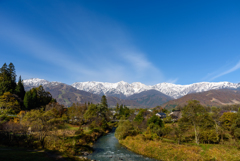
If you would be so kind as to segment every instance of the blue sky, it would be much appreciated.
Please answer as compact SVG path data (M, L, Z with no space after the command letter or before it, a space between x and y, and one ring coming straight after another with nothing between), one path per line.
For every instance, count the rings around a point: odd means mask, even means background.
M151 85L163 82L169 82L179 84L187 84L205 81L215 82L226 81L236 83L240 82L240 1L227 1L216 0L206 1L202 0L196 1L173 0L163 1L159 0L151 1L133 0L129 1L119 0L83 0L72 1L48 0L21 1L13 0L0 0L0 64L12 62L16 66L17 76L21 75L23 79L40 78L52 81L58 81L69 84L76 82L89 81L116 82L120 81L133 82L140 82Z

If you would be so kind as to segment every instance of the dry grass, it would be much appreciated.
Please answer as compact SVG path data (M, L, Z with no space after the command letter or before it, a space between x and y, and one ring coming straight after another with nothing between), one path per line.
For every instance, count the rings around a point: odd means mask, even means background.
M191 145L183 144L185 145L179 145L177 144L164 142L160 140L154 140L156 141L150 140L143 140L142 135L137 135L139 136L132 137L128 137L124 140L120 140L121 145L122 144L131 150L142 155L143 155L161 160L168 161L200 161L204 160L229 161L235 161L240 160L240 152L237 148L231 147L226 147L223 145L212 145L207 147L203 146Z
M220 145L216 145L218 146L213 147L206 151L205 156L204 154L204 159L209 160L214 160L214 159L218 161L239 161L240 159L240 152L237 148L233 148L225 147Z

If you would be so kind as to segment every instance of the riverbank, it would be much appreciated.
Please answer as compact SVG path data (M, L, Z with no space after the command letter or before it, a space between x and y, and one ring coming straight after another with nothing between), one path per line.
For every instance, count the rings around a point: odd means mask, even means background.
M111 132L106 135L99 138L94 144L93 149L94 147L94 152L88 156L89 159L105 161L128 160L126 161L155 161L157 160L153 159L140 155L137 154L129 150L125 147L120 144L114 135L114 128Z
M174 143L166 142L159 140L144 140L141 134L133 137L128 136L127 138L123 140L119 140L119 143L123 145L129 149L130 150L139 154L160 160L169 161L181 161L210 160L224 161L229 160L239 160L240 156L240 151L235 147L225 145L213 144L209 144L193 145L187 144L179 145Z
M4 145L4 142L1 142L0 147L0 151L2 155L0 156L1 160L7 160L8 155L4 155L11 153L15 155L9 155L9 160L17 160L23 158L22 160L29 155L30 160L36 160L33 153L37 155L39 161L53 160L78 161L83 161L81 160L87 161L86 156L93 152L93 146L96 141L101 137L108 134L112 127L108 130L103 130L100 128L96 128L90 129L86 128L82 129L79 129L79 126L68 124L66 124L67 129L63 130L59 130L51 132L46 136L44 143L44 148L42 148L40 142L36 140L38 133L34 133L28 136L29 138L31 137L29 144L20 142L17 144L12 141L11 146L9 143L8 146ZM7 135L0 135L5 137L1 139L7 139Z

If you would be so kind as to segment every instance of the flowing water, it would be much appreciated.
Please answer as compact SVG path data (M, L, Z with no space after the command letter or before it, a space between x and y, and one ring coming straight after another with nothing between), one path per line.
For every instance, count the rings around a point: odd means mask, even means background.
M106 135L99 138L96 142L93 147L94 148L94 152L90 155L87 158L99 161L157 161L154 159L148 158L141 155L139 155L131 151L130 151L123 146L119 144L118 140L115 138L114 134L115 130L113 130L113 131Z

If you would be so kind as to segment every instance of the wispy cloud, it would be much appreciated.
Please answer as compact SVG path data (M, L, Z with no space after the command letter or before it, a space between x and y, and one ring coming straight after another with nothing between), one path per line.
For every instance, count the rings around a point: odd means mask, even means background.
M65 74L72 75L73 79L71 83L78 81L100 81L115 82L123 80L129 82L140 81L147 84L159 83L165 80L161 70L148 60L147 54L139 50L131 41L131 37L123 26L112 20L105 17L94 14L84 10L81 7L71 6L71 10L64 9L58 6L59 7L57 12L52 15L50 11L52 8L45 9L48 15L44 23L46 24L46 28L54 28L54 33L46 33L40 30L36 27L29 26L24 23L17 23L11 18L0 16L0 20L6 25L0 25L0 39L3 39L23 53L29 58L36 58L53 65L57 68L60 67L68 72L62 72L61 78ZM64 80L58 80L56 81L71 82Z
M172 84L178 83L176 82L180 79L176 78L174 79L170 79L166 82L170 83L174 83Z
M210 77L210 81L215 80L215 79L225 75L233 72L239 69L240 67L240 60L235 66L221 73L216 75L211 78Z

